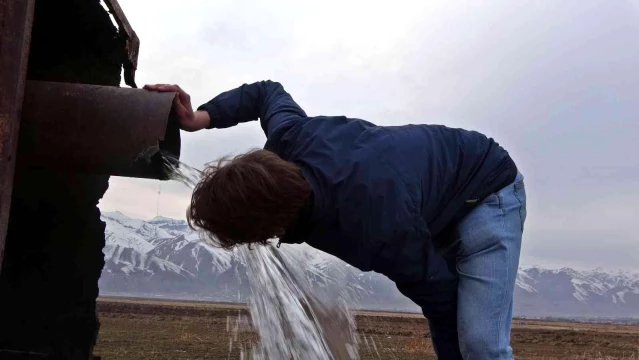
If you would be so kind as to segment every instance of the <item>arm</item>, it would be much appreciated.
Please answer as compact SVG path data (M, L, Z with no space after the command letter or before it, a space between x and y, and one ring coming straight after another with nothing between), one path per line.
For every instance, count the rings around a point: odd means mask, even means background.
M262 127L267 137L277 128L288 121L306 117L305 113L279 83L270 81L262 81L249 85L245 84L238 88L222 93L210 101L202 105L194 112L191 106L190 96L177 85L146 85L145 89L164 92L174 92L178 94L175 99L174 106L180 118L181 128L186 131L195 131L205 128L228 128L244 122L260 119Z
M197 109L207 111L211 120L208 128L225 128L234 126L241 123L260 119L262 127L267 137L279 126L288 121L306 117L305 113L279 83L270 81L262 81L249 85L245 84L238 88L222 93Z

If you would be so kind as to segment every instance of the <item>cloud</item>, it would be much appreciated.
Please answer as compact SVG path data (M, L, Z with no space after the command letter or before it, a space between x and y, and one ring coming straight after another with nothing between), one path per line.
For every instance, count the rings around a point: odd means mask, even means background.
M639 60L639 3L599 1L575 2L539 1L444 2L434 1L312 1L260 0L247 2L190 0L182 2L125 0L119 1L141 39L138 83L159 82L179 83L192 94L195 106L245 82L267 79L279 80L310 115L344 115L367 119L383 126L410 123L435 123L478 130L492 136L509 151L526 177L529 214L523 260L536 259L590 264L639 263L639 221L639 159L636 148L639 130L639 71L635 71ZM205 131L183 135L183 161L198 167L220 156L263 146L265 139L257 122L230 129ZM129 211L147 218L156 214L157 182L115 178L102 206ZM163 216L182 216L189 197L188 188L161 195ZM602 237L608 245L602 249Z
M171 183L161 183L158 181L112 177L109 183L109 189L99 205L100 209L104 211L119 211L129 216L136 218L147 220L159 215L180 219L184 219L187 207L190 200L190 190L181 184Z

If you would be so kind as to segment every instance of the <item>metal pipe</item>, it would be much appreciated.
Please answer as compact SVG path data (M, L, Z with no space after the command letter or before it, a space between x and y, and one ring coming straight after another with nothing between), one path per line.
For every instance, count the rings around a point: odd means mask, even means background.
M106 86L32 81L28 81L24 92L23 113L18 144L18 166L38 167L65 172L112 175L167 180L160 152L167 153L176 158L180 156L180 143L179 124L171 108L176 93L160 93L143 90Z

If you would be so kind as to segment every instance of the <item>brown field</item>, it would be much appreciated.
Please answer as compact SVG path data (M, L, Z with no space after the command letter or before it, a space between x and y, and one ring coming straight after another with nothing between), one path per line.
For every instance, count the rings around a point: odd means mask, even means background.
M240 351L237 341L229 352L229 333L227 329L227 318L234 322L238 314L246 314L246 309L243 305L113 298L102 298L97 302L102 324L95 353L106 360L117 359L240 359ZM512 337L516 359L562 359L639 359L639 326L515 320ZM364 311L357 313L356 317L360 339L360 354L362 359L434 359L425 319L413 314L389 313ZM239 331L239 342L247 346L258 341L256 333L248 326Z

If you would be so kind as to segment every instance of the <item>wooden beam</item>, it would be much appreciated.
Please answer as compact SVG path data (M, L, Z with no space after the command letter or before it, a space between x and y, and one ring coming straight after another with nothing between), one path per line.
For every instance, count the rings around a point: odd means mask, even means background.
M5 241L9 216L13 183L19 128L27 68L35 0L0 0L0 272L4 253Z

